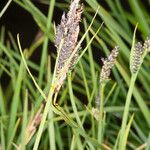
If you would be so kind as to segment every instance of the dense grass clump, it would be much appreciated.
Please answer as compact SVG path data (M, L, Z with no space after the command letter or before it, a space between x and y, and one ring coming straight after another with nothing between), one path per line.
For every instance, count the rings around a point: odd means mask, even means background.
M150 88L150 73L149 64L150 58L149 54L150 50L150 37L148 37L150 30L150 18L148 10L150 4L147 0L145 3L141 0L128 0L125 7L121 0L108 0L102 3L95 0L88 0L84 1L76 0L69 1L49 0L35 2L31 0L9 0L0 12L0 19L4 16L12 2L31 15L39 29L35 40L29 38L30 41L35 41L28 47L23 49L22 37L19 33L15 35L5 29L5 24L1 27L0 34L0 135L0 149L5 150L17 149L19 150L26 149L57 150L76 149L81 150L88 149L93 150L97 149L114 150L145 150L150 150L150 112L149 108ZM48 11L47 16L37 7L37 3L43 4L48 7ZM54 8L62 12L62 16L60 21L56 22L53 18L57 13ZM36 62L31 59L40 50L41 54L40 59ZM48 45L51 45L55 50L50 49Z

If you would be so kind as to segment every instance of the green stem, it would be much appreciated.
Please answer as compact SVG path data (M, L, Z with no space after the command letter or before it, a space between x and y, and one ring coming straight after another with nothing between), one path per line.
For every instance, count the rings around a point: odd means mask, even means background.
M55 142L56 144L55 137L55 128L53 118L54 118L54 114L52 109L49 109L49 112L48 117L50 121L49 122L49 131L48 129L49 133L49 139L50 143L49 141L50 145L50 149L52 150L56 150L56 147Z
M100 114L99 112L100 116L98 124L98 140L100 143L101 145L103 141L103 113L104 107L103 109L104 101L104 93L105 83L102 83L100 86L99 95L100 93Z
M75 102L75 101L72 89L71 76L71 72L69 72L68 75L68 81L69 91L71 103L75 116L76 120L78 124L81 128L82 130L83 128L82 123L79 117L77 109Z
M12 0L9 0L4 7L0 13L0 19L6 11L10 4L11 4Z
M39 129L37 133L36 139L34 145L33 150L37 150L38 148L41 137L45 123L47 116L48 113L50 108L50 103L52 99L53 92L52 87L51 89L48 96L46 105L45 106L44 111L42 117L41 123L40 124Z
M100 92L99 90L100 94L99 92L100 96L100 120L103 120L103 110L104 96L104 90L105 84L102 83L100 86Z
M126 126L128 118L129 113L129 109L131 101L133 91L134 87L138 72L136 74L132 74L132 75L129 88L127 96L124 110L122 123L121 127L120 136L120 141L119 146L120 150L122 149L123 138L124 136Z

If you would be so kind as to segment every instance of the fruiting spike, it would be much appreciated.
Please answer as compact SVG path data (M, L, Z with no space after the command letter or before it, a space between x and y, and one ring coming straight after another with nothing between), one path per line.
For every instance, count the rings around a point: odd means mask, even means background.
M119 46L116 46L111 52L109 56L107 57L109 58L103 59L102 58L103 64L100 75L100 83L105 82L108 80L111 72L111 70L114 65L116 59L119 52Z
M56 31L55 46L57 47L57 51L59 51L60 48L58 63L58 64L56 72L57 80L59 84L60 85L56 85L56 91L58 91L66 78L66 75L70 68L71 69L73 67L77 60L79 51L77 51L71 60L69 64L65 67L66 63L74 50L76 46L80 28L79 27L79 23L81 19L81 15L83 11L83 5L79 5L79 0L73 0L71 3L69 12L67 14L63 13L60 25L58 25ZM61 48L60 46L61 44Z
M137 42L139 43L136 43L134 47L132 56L131 57L132 60L130 66L131 73L134 74L138 71L142 62L141 58L142 59L143 50L143 46L142 46L141 42Z

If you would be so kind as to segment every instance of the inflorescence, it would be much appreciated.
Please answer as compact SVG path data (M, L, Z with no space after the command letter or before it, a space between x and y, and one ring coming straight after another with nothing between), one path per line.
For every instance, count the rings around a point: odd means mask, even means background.
M103 59L102 58L103 64L100 75L100 84L107 81L109 78L111 71L111 70L114 65L116 59L119 52L119 46L116 46L111 52L109 56L107 57L109 58Z
M132 54L131 52L131 59L130 57L131 61L130 68L132 74L138 73L137 72L140 68L141 65L143 61L143 54L145 54L149 52L150 52L150 37L148 37L145 41L143 45L142 44L141 42L137 42L134 47L133 52Z
M141 57L143 53L143 47L141 42L139 42L135 44L132 56L131 60L132 58L132 62L130 67L131 73L136 73L137 71L140 67L141 63Z
M75 49L76 46L80 28L79 27L79 23L81 19L81 15L83 11L83 5L80 5L79 2L81 0L73 0L71 3L69 12L68 12L66 16L65 12L62 16L60 25L57 26L56 32L55 45L57 49L57 52L59 52L58 66L57 67L56 74L59 85L56 86L56 90L58 91L66 78L66 75L68 71L69 70L74 66L79 55L79 51L77 50L71 60L68 64L67 67L65 67L66 63ZM59 51L60 48L60 53Z

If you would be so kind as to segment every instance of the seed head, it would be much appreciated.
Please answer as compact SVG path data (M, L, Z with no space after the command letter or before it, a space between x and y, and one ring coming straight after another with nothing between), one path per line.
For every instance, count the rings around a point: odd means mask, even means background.
M81 19L81 15L83 11L83 5L80 5L79 2L81 0L72 0L69 11L67 14L63 13L60 25L57 26L56 32L55 45L57 49L58 52L61 44L61 48L59 56L57 69L56 71L56 75L59 79L58 80L59 86L58 91L59 89L63 83L63 82L66 78L66 75L69 69L71 69L74 65L75 64L79 54L79 51L75 52L75 54L68 65L64 70L64 67L67 61L73 52L77 44L77 41L80 28L79 27L79 23ZM61 72L61 76L60 74Z
M130 67L131 73L135 74L133 73L136 73L138 71L142 62L141 58L142 58L143 51L143 47L141 43L142 42L137 42L139 43L136 43L133 50L133 54L131 54L131 59L130 57L131 61Z
M33 118L31 118L29 122L25 131L25 144L29 144L28 143L32 137L35 133L41 121L43 113L42 113L44 105L42 104L40 108Z
M100 83L105 82L108 80L111 72L111 70L114 65L116 59L119 52L119 46L116 46L111 52L109 56L107 57L109 58L103 59L102 58L103 64L101 71L100 78Z

